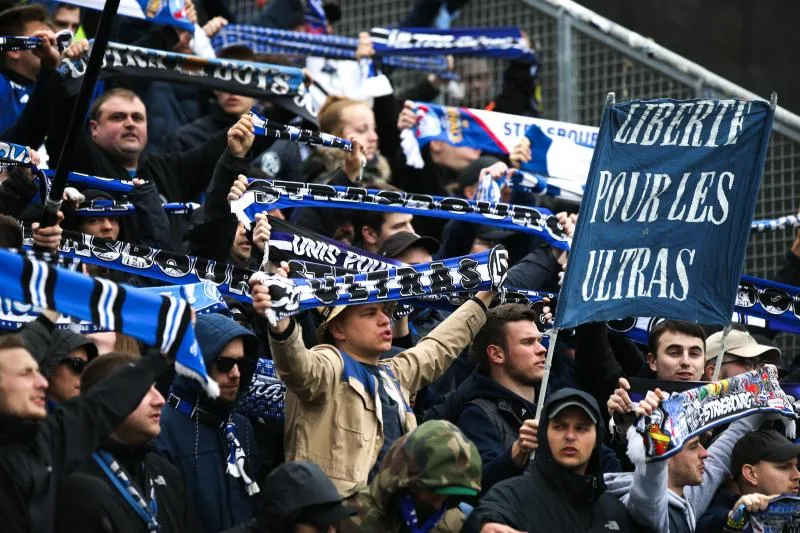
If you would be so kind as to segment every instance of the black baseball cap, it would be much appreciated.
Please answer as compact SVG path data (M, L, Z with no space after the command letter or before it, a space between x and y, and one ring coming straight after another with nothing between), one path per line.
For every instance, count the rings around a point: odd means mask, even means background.
M794 444L782 434L775 430L757 430L746 434L735 444L731 457L731 472L735 480L741 476L741 467L747 464L753 465L761 461L776 462L788 461L792 458L800 456L800 444Z
M597 414L588 403L581 398L581 396L576 395L574 396L569 396L560 401L557 402L550 406L548 414L548 418L552 420L562 411L571 407L577 407L584 411L593 424L597 425L598 421Z
M384 256L390 258L395 258L413 246L420 246L426 249L433 256L438 250L440 245L438 240L432 237L422 236L406 231L401 231L389 237L384 243L379 253Z

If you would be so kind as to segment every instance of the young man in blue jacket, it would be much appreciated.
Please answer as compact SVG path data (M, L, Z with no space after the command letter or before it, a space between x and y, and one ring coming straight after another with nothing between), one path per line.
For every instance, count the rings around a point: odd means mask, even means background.
M158 449L169 458L182 474L207 532L213 533L230 528L253 518L259 489L256 479L259 473L255 436L251 425L247 418L235 412L234 407L240 396L248 390L257 358L258 342L250 332L228 317L216 314L198 315L195 329L197 338L209 375L220 385L220 397L212 399L194 382L185 377L177 376L162 412L162 431L156 442Z

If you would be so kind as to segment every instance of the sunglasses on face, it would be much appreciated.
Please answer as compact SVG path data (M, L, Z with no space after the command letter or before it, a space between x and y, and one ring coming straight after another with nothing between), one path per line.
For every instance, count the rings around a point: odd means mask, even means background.
M747 308L754 307L758 302L769 313L775 315L780 315L791 309L796 317L800 318L800 301L795 297L780 289L772 288L759 288L749 281L741 281L737 290L736 305L740 307Z
M60 364L63 364L69 367L72 372L77 375L81 375L84 369L88 363L86 360L76 357L68 357L63 359Z
M215 364L218 371L222 373L227 373L231 371L234 366L237 366L240 372L244 372L245 368L246 361L244 357L238 358L224 357L220 357L215 360Z

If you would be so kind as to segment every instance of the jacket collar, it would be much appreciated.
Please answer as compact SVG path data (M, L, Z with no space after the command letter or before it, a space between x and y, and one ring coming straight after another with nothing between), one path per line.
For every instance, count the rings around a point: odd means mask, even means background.
M35 439L41 426L41 420L28 420L4 415L0 415L0 446L27 445L32 443Z

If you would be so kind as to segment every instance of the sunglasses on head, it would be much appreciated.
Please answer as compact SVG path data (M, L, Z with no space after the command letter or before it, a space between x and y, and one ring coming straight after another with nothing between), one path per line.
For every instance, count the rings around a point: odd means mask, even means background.
M244 371L244 367L246 362L244 356L240 358L220 357L215 360L215 364L218 371L222 373L229 373L235 365L240 371Z
M781 289L771 288L758 288L752 282L746 281L741 281L738 288L736 298L736 306L744 308L749 308L754 307L757 303L762 306L764 310L773 315L780 315L792 309L795 316L800 318L800 301L792 295Z
M68 357L63 359L60 364L64 364L68 366L73 373L80 375L83 371L88 363L89 362L85 360L77 357Z

